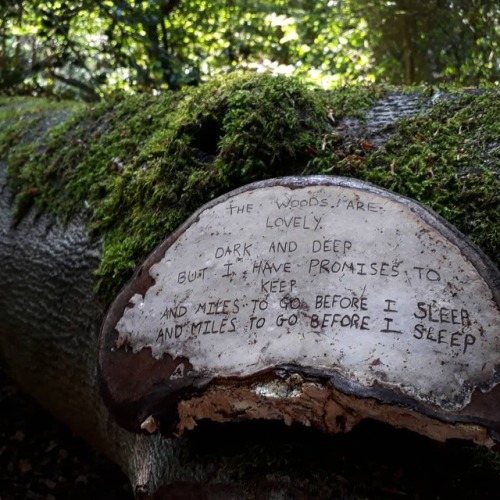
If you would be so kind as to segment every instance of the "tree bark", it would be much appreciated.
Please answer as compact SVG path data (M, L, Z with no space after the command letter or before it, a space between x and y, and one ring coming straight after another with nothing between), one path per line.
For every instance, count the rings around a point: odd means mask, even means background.
M96 267L100 252L100 243L91 241L81 220L76 220L64 228L48 216L35 217L31 214L13 228L10 214L11 208L6 183L6 163L0 162L0 222L1 234L0 257L1 280L0 293L0 348L2 360L11 376L60 420L99 450L118 463L129 476L135 488L151 489L158 479L149 469L154 460L162 460L172 453L167 444L159 439L133 435L124 431L111 421L98 393L96 381L96 350L98 333L104 310L94 297L92 270Z
M83 217L77 217L65 226L48 214L37 215L33 210L15 226L12 217L12 198L7 181L7 163L0 160L0 356L9 374L62 422L119 465L128 476L138 497L166 498L177 486L182 484L187 498L202 495L207 498L240 498L251 487L255 489L254 479L232 477L205 460L190 454L192 442L189 437L163 437L159 435L134 434L121 428L110 415L99 394L97 366L98 335L106 310L94 294L94 272L99 263L103 243L90 237ZM427 104L409 95L399 94L377 104L369 114L365 125L350 121L349 134L355 135L361 131L375 143L385 142L389 128L399 117L415 115ZM272 480L265 479L267 494L274 491L282 495L297 488L285 474L277 474ZM193 417L199 409L187 403L180 409ZM378 415L375 409L359 408L369 417ZM208 398L202 403L211 404Z

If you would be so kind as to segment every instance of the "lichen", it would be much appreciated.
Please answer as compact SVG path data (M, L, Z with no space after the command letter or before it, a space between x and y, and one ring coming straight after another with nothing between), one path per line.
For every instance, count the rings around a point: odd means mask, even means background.
M65 220L82 211L88 215L88 228L97 237L103 237L102 263L96 272L98 295L108 303L144 257L195 210L211 199L247 183L277 176L321 173L357 177L414 198L433 208L467 234L492 257L498 257L500 231L498 166L499 162L498 95L491 91L476 95L457 94L415 118L402 120L389 131L390 139L381 145L371 144L369 137L346 138L342 131L343 117L354 117L361 124L366 113L387 91L382 88L348 88L326 92L304 84L296 79L268 75L236 74L224 79L216 79L199 87L155 96L141 95L113 99L75 111L58 125L31 141L27 135L38 119L43 125L51 114L54 103L41 105L41 111L12 113L13 106L0 102L0 151L6 151L10 186L15 196L15 221L19 219L33 203L39 210L47 210Z

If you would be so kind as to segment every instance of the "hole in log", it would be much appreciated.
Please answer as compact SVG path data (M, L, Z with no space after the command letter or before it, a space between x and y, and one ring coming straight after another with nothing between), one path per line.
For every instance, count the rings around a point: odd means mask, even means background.
M217 153L219 140L222 134L222 131L218 122L213 117L207 117L202 120L199 130L194 133L191 145L195 148L199 150L200 155L200 159L205 160L204 155L207 155L206 162L211 162L213 158Z

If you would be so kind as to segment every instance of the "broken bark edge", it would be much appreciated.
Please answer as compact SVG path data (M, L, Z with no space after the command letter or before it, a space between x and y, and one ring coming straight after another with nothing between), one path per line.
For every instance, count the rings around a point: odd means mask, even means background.
M457 413L443 415L401 394L396 398L397 391L375 388L371 391L365 388L357 388L349 381L342 381L339 376L327 376L316 371L287 366L274 369L246 378L183 380L182 385L169 387L133 402L126 401L114 406L115 414L120 415L119 423L134 433L159 433L167 437L179 437L194 429L200 421L209 420L218 423L254 421L281 421L288 426L297 424L317 429L328 434L347 433L364 420L370 419L385 423L397 428L407 429L439 442L455 439L467 440L491 448L500 442L497 422L477 422L477 418ZM500 389L495 395L500 397Z
M343 393L330 384L323 385L319 383L305 381L297 372L282 380L275 380L264 382L256 382L248 386L235 386L229 383L221 383L208 388L203 395L181 401L178 406L179 416L177 432L182 434L195 428L200 421L207 419L220 423L254 420L267 420L282 421L288 426L298 424L308 427L312 427L329 434L345 433L350 431L363 420L370 419L385 423L397 428L403 428L423 435L436 441L444 442L450 439L470 440L478 444L491 448L496 445L487 428L474 423L460 422L449 423L424 415L404 406L384 403L374 398L361 398Z

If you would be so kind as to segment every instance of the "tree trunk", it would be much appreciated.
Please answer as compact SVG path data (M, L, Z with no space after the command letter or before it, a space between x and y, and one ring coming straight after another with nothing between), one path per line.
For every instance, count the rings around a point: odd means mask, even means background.
M12 217L13 199L7 173L8 162L1 160L0 167L0 355L8 373L62 422L120 466L128 476L138 497L172 498L233 498L278 496L299 492L311 485L312 481L294 481L286 471L276 466L274 472L263 477L239 474L238 469L243 459L237 454L199 453L199 439L209 447L221 444L210 440L210 434L221 439L243 439L242 435L222 434L210 426L206 435L193 433L183 437L134 434L119 427L104 404L99 391L97 367L98 336L107 307L96 297L94 273L100 263L103 240L90 237L86 217L77 215L66 226L48 213L37 214L33 209L15 225ZM377 146L386 143L398 118L413 116L430 106L430 101L407 94L394 94L379 100L370 110L365 123L344 119L341 125L346 129L341 140L348 144L355 137ZM255 441L252 445L266 447L266 442L275 431L256 427L257 431L242 428L242 432L249 432ZM293 443L295 431L290 430L286 439Z

